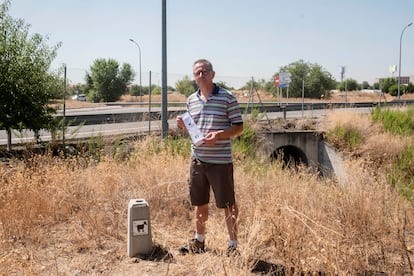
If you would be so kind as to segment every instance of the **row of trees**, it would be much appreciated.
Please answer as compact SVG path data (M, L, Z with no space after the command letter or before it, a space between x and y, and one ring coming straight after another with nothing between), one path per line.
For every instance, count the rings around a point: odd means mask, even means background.
M328 97L331 90L336 89L342 91L355 91L365 89L380 89L384 92L393 95L397 95L398 86L395 78L384 79L381 83L377 83L371 86L365 81L360 84L354 79L346 79L342 82L336 81L331 74L322 68L319 64L313 63L307 63L302 60L299 60L281 68L280 72L276 72L269 81L262 79L257 81L253 80L248 81L240 90L249 90L252 88L269 92L275 95L279 92L274 82L275 76L281 72L289 72L291 75L291 82L289 85L289 97L301 97L303 89L305 98L320 98L321 96ZM96 102L103 101L114 101L119 99L121 95L127 93L136 96L149 94L149 87L140 87L137 85L128 86L133 79L135 74L129 64L125 64L120 69L118 63L114 60L109 60L99 59L94 62L86 76L87 84L82 88L83 92L89 94L89 100ZM189 76L185 76L180 80L176 82L175 87L169 87L168 90L176 91L188 96L197 89L195 82ZM414 93L414 87L411 83L407 86L400 86L400 93ZM161 87L154 84L151 94L161 94ZM217 84L229 90L236 90L223 82L218 81ZM287 89L281 90L283 96L287 96Z
M385 93L389 93L393 96L397 96L398 86L396 78L389 78L385 79L380 83L374 83L371 87L367 81L365 81L359 84L356 80L350 78L340 82L336 81L329 72L322 68L319 64L313 63L307 63L302 60L299 60L281 68L280 72L276 72L269 81L262 79L257 81L253 80L248 81L240 90L244 90L257 89L271 93L276 96L278 89L274 82L275 76L282 72L289 72L291 75L291 82L289 85L289 97L302 97L302 89L306 98L319 98L322 96L329 98L331 90L336 89L340 91L356 91L366 89L373 89L380 90ZM176 83L176 90L181 93L187 96L196 89L195 83L187 75L184 78ZM400 93L414 93L414 86L411 82L408 86L400 85ZM224 83L218 82L219 85L230 90L234 90L234 87L229 87ZM281 89L282 96L287 96L287 89Z
M398 80L395 78L388 78L384 79L379 83L374 84L374 89L376 89L380 90L385 93L388 93L393 96L397 96L398 92ZM400 94L413 93L414 93L414 84L412 83L407 84L409 85L400 85Z

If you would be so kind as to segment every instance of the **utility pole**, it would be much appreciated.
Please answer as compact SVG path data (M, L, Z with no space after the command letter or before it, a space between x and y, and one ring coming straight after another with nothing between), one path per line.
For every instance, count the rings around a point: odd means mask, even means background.
M166 0L162 0L162 110L161 114L162 124L162 138L166 138L168 134L168 119L167 108L168 104L167 99L167 46L166 23Z
M142 102L142 81L141 64L142 64L141 59L141 49L139 45L134 39L130 38L129 40L137 46L139 51L139 66L140 82L139 92L140 96L140 102Z
M413 24L411 21L409 24L404 27L401 33L400 38L399 58L399 64L398 71L399 69L398 82L398 95L397 99L400 100L400 92L401 74L401 60L402 42L403 34L405 30Z
M62 141L63 149L65 153L65 157L66 156L65 145L65 136L66 118L66 94L67 86L66 82L67 76L66 77L67 71L67 69L66 64L63 64L64 74L64 82L63 101L63 115L62 134Z
M343 81L344 81L345 70L345 66L341 66L340 69L341 79L341 83L344 84L345 98L345 107L347 104L347 93L346 82L345 85Z

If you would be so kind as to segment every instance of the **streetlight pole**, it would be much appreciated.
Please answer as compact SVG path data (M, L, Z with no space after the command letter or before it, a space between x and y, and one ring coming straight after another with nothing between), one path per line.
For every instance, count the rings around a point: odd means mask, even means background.
M166 1L168 0L162 0L162 110L161 114L162 128L162 138L167 138L168 134L168 118L167 114L168 108L167 85L167 27L166 14L167 16Z
M140 90L139 88L140 96L140 100L142 103L142 83L141 66L141 49L139 45L136 41L131 38L129 40L137 46L139 50L139 66L140 82Z
M406 29L412 25L412 22L409 23L409 24L404 27L401 33L400 40L399 58L399 66L398 85L398 100L400 100L400 90L401 74L401 56L402 44L402 40L403 34Z

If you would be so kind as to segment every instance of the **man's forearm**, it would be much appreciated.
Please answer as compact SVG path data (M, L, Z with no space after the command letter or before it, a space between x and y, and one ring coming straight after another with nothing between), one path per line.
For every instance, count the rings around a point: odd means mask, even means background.
M241 134L243 130L243 124L239 124L237 125L233 125L228 128L224 130L218 131L218 139L228 139L237 136Z

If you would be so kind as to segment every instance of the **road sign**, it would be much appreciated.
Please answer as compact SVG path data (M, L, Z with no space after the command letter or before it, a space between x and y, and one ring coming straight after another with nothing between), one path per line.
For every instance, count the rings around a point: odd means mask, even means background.
M279 74L280 84L289 84L291 81L291 73L287 72L282 72L280 73Z
M279 79L279 75L276 75L275 78L275 83L276 87L278 87L280 83Z

